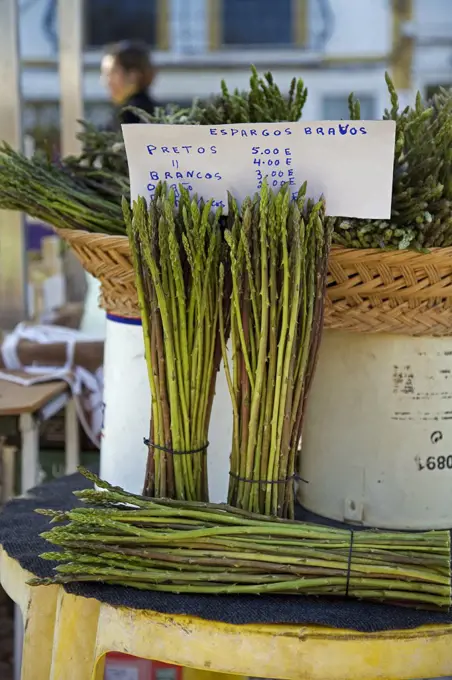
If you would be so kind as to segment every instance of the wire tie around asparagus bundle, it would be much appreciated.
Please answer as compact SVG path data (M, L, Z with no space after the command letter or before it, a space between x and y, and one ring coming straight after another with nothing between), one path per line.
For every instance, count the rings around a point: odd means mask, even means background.
M207 442L202 446L195 449L181 451L172 449L161 445L158 445L152 442L148 438L144 438L143 441L145 445L151 448L173 455L191 455L199 453L206 453L210 442Z
M352 556L353 552L354 536L354 531L350 529L350 541L348 559L346 581L345 597L349 598L349 589L351 576Z
M287 484L293 481L300 481L307 484L310 482L297 474L296 473L284 479L273 480L253 479L243 477L231 471L230 470L229 475L235 479L241 482L252 484L260 484L264 485L271 484L269 485L282 484Z

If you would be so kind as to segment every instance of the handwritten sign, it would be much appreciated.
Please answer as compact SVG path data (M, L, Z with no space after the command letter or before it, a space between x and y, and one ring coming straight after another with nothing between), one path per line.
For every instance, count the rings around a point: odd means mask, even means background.
M191 194L195 193L206 200L214 199L214 206L227 206L227 190L239 201L259 190L265 177L274 191L287 183L294 197L302 184L307 180L309 195L314 198L325 195L328 215L373 219L385 219L390 218L395 134L395 123L391 121L324 121L318 122L226 125L218 126L131 124L122 127L128 161L132 201L141 195L150 201L159 181L165 181L177 191L179 184L185 186Z

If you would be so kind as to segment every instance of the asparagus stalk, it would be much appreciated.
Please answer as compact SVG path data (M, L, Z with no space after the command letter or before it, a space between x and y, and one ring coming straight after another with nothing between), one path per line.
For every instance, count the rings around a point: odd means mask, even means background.
M41 535L60 550L44 553L41 557L55 562L55 574L49 579L32 579L32 585L94 581L167 592L224 594L233 593L263 594L267 593L342 596L347 592L350 597L428 608L448 608L451 602L450 573L450 533L445 531L406 534L367 530L355 532L350 560L351 531L252 514L236 508L199 502L156 499L130 494L107 484L90 473L83 471L89 479L110 490L109 494L91 490L76 492L78 498L100 506L75 508L67 511L38 510L58 525Z
M123 202L124 215L131 246L142 310L146 352L152 397L150 436L148 451L148 472L144 493L151 496L169 496L184 500L206 500L207 494L206 452L212 395L221 357L219 331L219 269L223 257L219 222L222 211L212 212L212 202L205 203L189 196L182 187L178 206L173 191L160 184L155 199L148 209L143 198L135 202L132 210ZM221 296L221 322L224 333L227 329L228 297Z
M326 281L326 265L330 242L331 222L325 216L324 201L305 203L306 184L302 188L296 202L290 202L287 187L274 196L264 182L260 196L255 196L252 211L248 200L240 210L232 203L234 214L233 227L224 234L230 250L232 283L232 335L234 344L233 373L229 370L225 338L222 342L223 354L234 411L233 453L231 460L230 503L250 512L293 517L294 495L295 451L301 435L301 423L306 393L315 362L322 323L324 289ZM246 227L237 229L240 219Z
M451 244L451 217L452 185L450 181L450 167L452 140L452 90L442 90L429 102L424 102L418 92L415 105L401 110L397 93L388 74L386 79L391 105L391 109L385 111L383 118L396 121L396 136L393 181L392 212L390 221L345 220L337 218L333 238L336 244L351 248L415 249L420 250L436 246L447 246ZM350 117L356 120L360 118L359 103L352 95L349 100ZM445 213L441 208L448 205Z

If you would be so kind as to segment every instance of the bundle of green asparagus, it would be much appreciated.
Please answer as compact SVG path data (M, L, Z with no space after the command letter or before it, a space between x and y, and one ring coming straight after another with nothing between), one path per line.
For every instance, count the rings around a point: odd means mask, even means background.
M419 250L426 248L452 245L452 182L451 178L452 148L452 91L441 90L430 102L424 102L418 92L415 105L401 110L397 93L391 80L387 74L386 79L392 108L385 111L383 119L396 121L396 137L393 184L392 213L390 221L336 220L333 242L348 247L365 248L372 247L405 249L409 247ZM352 94L349 99L350 119L360 119L359 103Z
M0 209L17 210L23 211L30 216L59 228L80 229L100 233L115 235L124 235L124 227L119 199L121 194L129 191L128 183L122 175L101 168L76 166L64 162L54 163L41 154L35 154L32 159L28 159L4 143L0 148L0 179L2 187L0 194Z
M447 608L451 605L450 568L450 534L446 531L422 533L383 533L372 530L355 532L255 515L222 505L146 499L112 487L85 470L84 475L109 492L89 490L75 492L78 498L94 507L80 507L66 512L37 510L52 518L52 522L68 522L41 535L62 551L40 555L45 559L61 562L52 578L31 580L32 585L94 581L156 591L176 593L229 594L291 594L341 596L428 608Z
M93 126L82 122L82 129L78 136L83 149L79 157L70 156L54 162L42 153L37 153L30 159L14 150L4 142L0 147L0 179L2 187L0 194L0 209L18 210L59 228L78 229L113 235L126 235L120 202L122 196L128 197L130 192L127 161L121 133L100 131ZM144 119L157 124L162 123L172 124L185 122L189 114L185 109L158 109L152 119L143 113Z
M243 203L240 215L235 207L233 225L225 234L230 254L232 281L231 336L233 369L231 373L226 348L226 336L222 333L223 358L232 401L234 421L229 492L229 503L252 512L292 517L294 510L294 481L297 452L301 434L305 401L313 374L323 323L323 309L331 231L331 220L325 217L325 205L323 199L316 203L305 200L306 184L300 190L297 201L291 203L289 190L284 186L275 196L264 180L260 195Z
M146 358L152 397L152 414L150 430L148 464L144 491L146 495L192 500L205 500L207 496L207 475L206 458L208 443L208 431L217 374L221 359L219 316L228 323L229 298L225 296L220 310L218 305L219 291L219 267L228 268L219 223L221 208L212 212L212 201L205 203L189 196L187 191L181 186L177 209L174 190L168 191L166 186L160 184L148 209L144 199L138 199L131 212L127 201L123 198L123 209L135 267L138 295L142 316Z
M193 113L193 118L202 125L220 125L226 123L246 123L290 121L299 121L307 98L308 91L301 79L292 78L288 95L282 95L270 72L266 73L263 78L259 77L256 69L253 65L251 68L250 87L248 92L241 92L237 89L231 94L224 80L221 83L221 95L214 97L211 102L202 102Z

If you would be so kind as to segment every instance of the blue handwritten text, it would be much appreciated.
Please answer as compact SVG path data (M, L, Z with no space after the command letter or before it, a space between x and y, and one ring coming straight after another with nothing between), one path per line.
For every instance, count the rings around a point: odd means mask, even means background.
M150 144L146 146L149 155L154 155L154 152L157 151L166 154L181 154L188 155L192 153L202 155L209 151L212 154L216 154L217 150L215 146L212 145L208 147L201 146L197 147L193 147L193 145L171 146L173 147L165 146L160 146L160 147Z
M210 135L215 136L219 135L232 137L236 136L243 137L272 136L291 135L292 131L290 128L269 130L267 129L250 129L220 128L222 129L214 128L210 128Z
M335 127L326 127L320 126L314 129L314 128L308 126L304 127L304 131L305 135L310 135L314 134L322 136L335 136L338 132L338 134L343 136L348 135L354 136L358 134L363 135L368 135L367 129L363 126L360 127L350 126L350 124L339 124L337 128Z
M213 179L221 181L222 177L218 172L213 173L207 172L203 172L192 170L188 170L183 172L180 171L172 172L167 171L160 173L156 171L150 171L149 175L152 180L157 182L161 180L173 180L198 179L205 179L209 180Z

